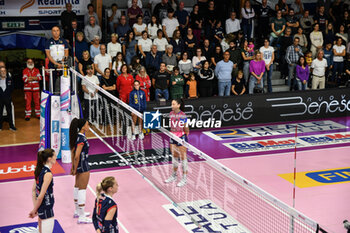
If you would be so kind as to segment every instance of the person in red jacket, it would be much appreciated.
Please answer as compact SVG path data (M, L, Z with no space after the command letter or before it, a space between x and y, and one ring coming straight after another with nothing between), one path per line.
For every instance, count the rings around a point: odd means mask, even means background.
M123 102L128 103L129 101L129 95L132 90L133 90L133 86L134 80L133 76L129 73L129 69L127 65L125 63L121 68L121 75L118 76L116 84L117 86L117 90L119 94L119 97Z
M26 106L25 107L25 120L29 122L31 115L31 105L32 99L33 99L35 107L35 114L38 119L40 118L40 83L39 83L42 79L39 69L35 68L33 59L28 58L27 63L27 68L24 69L23 72L24 90Z
M139 72L136 76L136 80L140 82L140 89L144 91L146 95L146 100L147 102L150 101L150 92L151 82L149 77L146 71L145 67L142 66L139 71Z

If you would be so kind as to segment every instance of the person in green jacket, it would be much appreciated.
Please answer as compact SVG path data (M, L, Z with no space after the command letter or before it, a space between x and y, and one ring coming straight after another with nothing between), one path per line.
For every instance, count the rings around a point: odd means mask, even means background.
M173 68L173 73L170 80L171 85L170 89L171 99L174 100L183 98L183 94L184 86L185 82L183 76L180 74L178 65Z

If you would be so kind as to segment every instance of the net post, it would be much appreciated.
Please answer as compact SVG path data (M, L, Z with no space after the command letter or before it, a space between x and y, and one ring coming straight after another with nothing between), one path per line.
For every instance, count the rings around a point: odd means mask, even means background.
M49 72L50 77L49 78L49 83L50 93L53 93L53 73L51 68Z
M43 65L42 69L42 73L43 83L43 90L46 90L46 83L45 72L45 68Z

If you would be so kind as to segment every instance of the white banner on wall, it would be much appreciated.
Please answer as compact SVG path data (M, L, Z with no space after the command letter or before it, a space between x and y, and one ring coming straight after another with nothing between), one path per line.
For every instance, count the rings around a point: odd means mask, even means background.
M87 6L90 0L0 0L0 17L25 17L32 16L30 17L47 16L60 16L63 11L66 10L65 3L71 3L74 12L78 15L84 15L87 11Z

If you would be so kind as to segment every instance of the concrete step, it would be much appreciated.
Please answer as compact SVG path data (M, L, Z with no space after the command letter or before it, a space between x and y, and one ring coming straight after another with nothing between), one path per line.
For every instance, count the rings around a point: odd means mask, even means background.
M273 79L271 80L272 86L279 85L284 85L285 84L285 80L283 79ZM264 85L267 85L267 81L265 79Z
M277 86L272 86L272 91L275 92L289 92L290 90L289 86L287 85L275 85Z
M274 80L281 79L281 72L279 71L273 71L271 79Z

